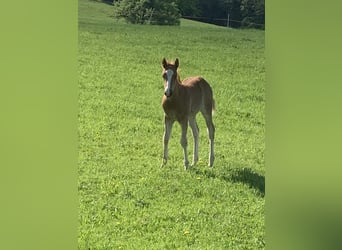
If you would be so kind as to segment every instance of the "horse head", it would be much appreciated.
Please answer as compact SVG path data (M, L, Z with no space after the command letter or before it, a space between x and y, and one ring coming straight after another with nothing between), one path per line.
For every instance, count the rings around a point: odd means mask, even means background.
M162 76L164 80L164 88L165 92L164 93L166 97L171 97L174 92L176 84L177 84L177 80L179 80L179 75L178 77L177 71L179 64L179 62L178 57L173 63L169 62L164 58L163 57L162 64L163 69Z

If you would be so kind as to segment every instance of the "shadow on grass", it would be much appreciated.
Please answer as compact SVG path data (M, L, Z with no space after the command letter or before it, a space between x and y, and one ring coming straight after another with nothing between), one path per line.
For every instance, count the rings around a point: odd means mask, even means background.
M252 169L248 168L243 168L236 171L231 175L229 180L233 181L234 182L238 182L243 183L249 186L249 188L255 189L263 198L265 195L265 177L253 171Z
M218 174L213 171L210 169L204 169L206 170L202 171L199 169L195 168L190 170L197 175L201 175L206 177L207 178L218 178L228 182L238 183L242 183L248 186L248 187L258 192L256 193L262 197L266 196L265 195L265 177L257 173L253 170L250 168L232 169L231 168L229 172L221 173L223 174Z

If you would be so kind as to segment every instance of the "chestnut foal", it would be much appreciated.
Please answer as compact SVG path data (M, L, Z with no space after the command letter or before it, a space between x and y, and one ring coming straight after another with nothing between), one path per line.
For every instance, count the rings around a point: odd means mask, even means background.
M182 81L180 79L177 69L179 65L178 57L173 63L169 62L164 58L162 61L162 65L163 69L162 76L164 80L164 95L162 99L162 105L165 114L164 116L165 130L163 139L164 143L164 152L162 166L166 165L168 158L168 143L174 121L178 121L181 125L182 133L180 142L184 153L184 163L185 169L188 169L189 165L187 150L187 129L189 124L192 130L194 141L193 166L198 162L198 145L199 131L196 119L196 113L201 112L205 119L208 130L210 150L209 155L209 162L208 166L212 168L214 161L214 140L215 128L212 119L212 112L215 108L212 90L207 81L200 77L189 77Z

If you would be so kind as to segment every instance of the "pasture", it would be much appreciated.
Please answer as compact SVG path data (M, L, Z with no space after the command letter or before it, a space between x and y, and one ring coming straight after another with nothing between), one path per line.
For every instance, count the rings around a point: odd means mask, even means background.
M264 160L265 140L265 79L264 32L259 30L236 30L185 20L177 27L130 25L112 18L113 6L89 0L79 0L79 178L78 182L79 198L79 249L265 249L265 164ZM161 74L161 61L163 57L170 59L180 58L180 78L196 75L201 75L209 82L213 90L216 108L213 120L216 128L215 141L215 161L212 169L207 168L209 147L205 122L200 113L197 117L199 132L199 163L185 172L183 165L183 154L180 139L181 130L178 124L174 125L169 144L169 160L165 167L161 168L163 149L162 137L164 130L161 99L164 92ZM190 128L188 134L188 158L192 159L193 138Z

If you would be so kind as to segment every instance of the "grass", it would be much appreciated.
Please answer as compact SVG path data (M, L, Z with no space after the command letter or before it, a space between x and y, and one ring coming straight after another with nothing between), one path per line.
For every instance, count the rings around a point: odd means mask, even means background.
M93 1L79 0L79 186L79 249L265 249L265 227L264 214L265 192L264 144L265 124L265 77L264 32L257 30L235 30L182 19L180 27L170 27L131 25L111 18L113 6ZM162 157L163 111L160 104L163 91L161 72L161 60L164 56L169 59L180 58L180 73L182 78L192 75L201 75L212 85L216 106L214 122L216 128L215 149L216 157L213 169L208 169L208 141L204 119L199 114L198 119L200 131L200 159L198 165L188 171L184 171L182 149L180 145L180 125L175 125L170 139L169 162L165 168L160 168ZM189 159L192 157L192 137L189 129Z

